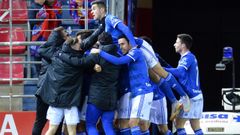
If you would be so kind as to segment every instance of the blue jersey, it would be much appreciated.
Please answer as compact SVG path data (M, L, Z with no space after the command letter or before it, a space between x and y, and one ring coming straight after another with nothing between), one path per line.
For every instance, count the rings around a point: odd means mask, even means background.
M136 48L132 48L127 55L128 56L133 60L129 65L129 72L130 86L132 91L132 95L135 96L142 94L146 94L147 93L152 92L152 88L150 82L149 84L150 80L148 74L148 69L147 65L145 61L145 59L140 49Z
M189 96L191 98L192 98L202 93L200 88L199 73L198 65L197 60L194 54L193 55L190 51L181 56L181 57L178 63L178 67L176 68L166 68L166 70L170 72L175 76L177 77L179 82L182 86L186 92Z
M114 44L118 44L118 42L117 41L119 36L124 34L129 40L130 44L133 46L135 46L136 45L133 35L127 26L124 24L123 23L120 19L115 16L111 15L107 14L109 15L106 15L105 22L105 32L107 32L112 35L113 41Z
M115 57L103 51L100 52L100 56L112 63L118 65L127 64L128 62L129 66L129 76L130 86L131 92L133 97L144 94L149 93L153 91L150 82L149 84L150 80L148 74L148 69L143 55L140 49L135 47L130 50L127 55L120 57Z
M186 90L190 97L194 97L201 93L202 93L200 87L199 74L198 63L196 58L195 55L190 52L187 52L186 54L182 56L180 60L179 59L178 67L182 67L185 68L185 76L182 76L182 78L179 78L180 83L181 83Z
M111 15L107 15L105 19L105 31L111 34L113 39L113 41L116 45L118 43L117 41L119 36L123 34L122 33L120 30L116 29L117 24L123 21L120 20L120 19L115 16Z

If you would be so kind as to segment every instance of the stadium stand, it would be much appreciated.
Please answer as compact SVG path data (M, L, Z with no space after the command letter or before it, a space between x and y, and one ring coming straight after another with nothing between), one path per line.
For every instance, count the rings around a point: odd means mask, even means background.
M12 7L14 7L14 10L12 12L12 23L15 24L20 24L27 23L28 14L26 8L27 10L27 4L26 0L12 0ZM10 3L9 5L9 0L1 0L0 3L0 9L3 9L1 10L0 11L0 23L5 23L5 24L9 23L10 17L10 13L8 9L11 7L9 7Z

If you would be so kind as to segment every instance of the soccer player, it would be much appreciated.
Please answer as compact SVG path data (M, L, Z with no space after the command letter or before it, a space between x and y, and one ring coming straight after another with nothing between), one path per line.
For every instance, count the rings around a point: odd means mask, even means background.
M163 69L160 63L158 62L161 61L164 65L164 60L159 57L158 59L156 55L154 54L156 54L153 49L151 45L149 45L153 43L149 39L145 37L144 39L145 39L149 42L147 42L141 38L135 38L135 40L138 46L143 53L145 57L148 67L149 73L151 80L155 82L155 83L159 83L161 78L162 82L160 86L165 94L166 94L167 98L171 101L172 105L172 111L171 115L170 120L173 120L178 114L183 107L184 111L189 111L189 108L190 104L189 99L186 93L182 88L175 78L171 73L168 73L167 77L166 78L160 75L156 72L153 70L156 69L159 71L162 70L159 68L162 68ZM171 88L172 88L179 94L181 98L181 102L178 102L174 94L173 93Z
M195 56L190 50L192 46L192 41L193 41L192 37L188 34L179 34L174 45L176 53L179 53L181 56L180 60L179 60L177 68L166 68L166 70L170 72L176 77L177 77L180 83L183 87L187 93L190 98L191 106L190 111L188 112L183 112L182 110L176 120L176 124L177 130L178 135L186 135L186 132L184 128L185 122L190 119L191 126L195 133L195 135L203 135L202 129L201 129L200 125L200 121L203 109L203 97L202 92L200 87L199 76L199 70L197 60Z
M117 45L117 41L119 36L123 34L127 37L130 42L131 45L134 46L136 45L133 35L129 28L118 18L115 16L108 14L107 13L106 5L104 1L105 0L96 0L91 3L92 6L91 7L92 11L91 12L93 15L95 20L99 20L102 26L103 25L105 28L105 32L107 32L111 34L113 39L113 43Z
M131 94L131 104L132 102L131 108L131 112L130 116L129 125L131 128L131 134L133 135L137 135L141 134L148 135L149 133L148 126L149 128L149 118L151 105L153 97L153 92L148 75L148 70L147 66L145 62L145 59L140 49L135 46L131 46L127 37L123 35L117 39L121 49L124 56L120 57L115 57L99 49L93 49L92 48L91 53L99 53L99 55L108 61L114 64L119 65L128 64L129 70L129 75ZM140 130L141 127L141 132Z
M86 121L87 131L89 135L99 135L98 131L96 127L99 118L101 118L102 125L104 130L105 134L110 135L114 135L115 133L113 126L113 122L115 113L115 110L117 106L117 99L118 89L119 75L120 67L108 62L104 59L97 55L93 56L101 67L102 68L101 72L92 74L91 80L88 97L88 100L86 116ZM104 32L98 36L99 48L100 48L105 51L114 56L118 56L117 51L117 46L113 44L111 35L106 32Z

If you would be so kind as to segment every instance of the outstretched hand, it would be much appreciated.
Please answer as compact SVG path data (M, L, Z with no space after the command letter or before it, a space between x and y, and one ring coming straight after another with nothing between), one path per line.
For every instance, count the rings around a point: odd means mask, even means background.
M92 48L90 52L92 54L99 54L100 53L100 49Z
M101 72L102 70L101 66L97 64L95 64L94 69L96 72Z

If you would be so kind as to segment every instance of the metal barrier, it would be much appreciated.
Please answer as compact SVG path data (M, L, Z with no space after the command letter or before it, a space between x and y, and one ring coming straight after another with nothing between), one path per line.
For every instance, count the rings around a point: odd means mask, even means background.
M12 98L34 98L34 95L14 94L13 93L13 86L24 85L22 84L13 84L13 81L19 81L17 80L28 81L36 81L39 79L37 78L32 78L31 73L31 64L41 64L41 61L31 61L30 49L29 45L40 45L45 43L46 42L31 41L31 33L32 31L30 27L30 21L35 21L44 20L42 19L24 19L18 18L17 20L13 18L13 11L19 11L28 10L26 11L33 10L37 10L35 9L30 9L31 0L26 0L27 5L28 9L17 8L13 8L13 1L19 1L17 0L9 0L9 8L5 9L0 9L0 12L3 11L5 12L0 16L0 23L2 23L0 27L8 26L9 28L9 32L12 33L13 31L13 26L23 27L25 28L24 30L27 40L23 42L17 42L13 41L13 38L11 33L9 36L9 42L0 42L0 46L9 46L9 54L0 54L0 56L7 56L10 58L9 61L5 62L0 62L0 64L8 64L9 66L9 78L0 78L0 81L9 81L9 91L8 95L0 95L0 99L9 99L9 111L12 111ZM121 19L124 20L124 1L114 0L106 0L107 10L108 13L112 13L117 16ZM26 64L27 70L27 76L24 78L14 78L13 75L13 64ZM18 46L21 45L27 46L27 51L23 54L14 54L13 51L13 46ZM88 18L88 12L86 12L84 19L80 19L80 20L84 20L84 29L89 29L88 22L90 20L92 20ZM27 56L26 61L13 61L13 56ZM70 21L74 19L69 19L63 18L65 19L47 19L50 21ZM85 11L88 11L88 2L90 2L90 0L84 0L85 3L84 8L85 6ZM9 20L5 20L5 22L4 23L4 19L9 13ZM14 21L27 22L18 24L20 23L13 24ZM62 7L61 11L70 10L69 8L64 8ZM82 29L80 29L72 29L72 31L78 31ZM55 9L47 9L50 10L57 10ZM4 1L0 0L0 3ZM4 84L0 84L1 87ZM51 30L45 30L48 31L53 31ZM8 24L5 23L8 22Z
M13 21L16 21L13 17L13 11L16 10L20 11L25 10L37 10L35 9L15 9L14 10L12 1L15 1L13 0L9 0L9 9L0 9L0 11L1 11L5 12L0 16L0 22L5 23L8 22L8 24L1 24L0 28L5 26L9 27L9 33L13 32L13 27L16 26L25 27L24 31L27 39L27 41L21 42L16 42L11 39L13 39L12 34L9 35L9 42L0 42L0 46L9 46L9 54L0 54L1 56L5 56L9 57L9 61L5 62L0 62L0 64L8 64L9 66L9 78L0 78L0 81L9 81L9 90L8 95L0 95L0 99L9 99L9 111L12 111L12 98L32 98L36 97L34 95L14 94L13 93L13 86L22 85L24 84L13 84L13 81L19 80L26 81L36 81L39 79L37 78L32 78L30 74L31 74L31 64L41 64L41 61L31 61L31 58L29 46L32 45L40 45L46 43L44 42L40 42L36 41L32 42L30 38L31 38L31 34L32 30L30 28L30 21L42 20L44 19L17 19L17 21L21 21L26 21L26 23L20 24L13 24ZM27 77L23 78L14 78L13 75L13 64L26 64L27 66ZM20 46L18 45L23 45L27 46L27 48L26 53L22 54L13 54L13 46ZM27 56L27 60L23 61L13 61L13 57L18 55ZM84 19L80 19L85 21L85 29L88 29L88 20L89 20L88 16L88 12L86 12L86 15ZM49 21L61 21L72 20L74 19L49 19ZM88 11L88 0L85 0L85 10ZM5 20L5 22L3 20L9 13L9 20ZM78 31L82 29L80 29L72 29L72 31ZM28 8L30 2L28 1L27 0ZM67 9L60 9L63 10L70 10L69 8ZM55 9L48 9L51 10L57 10ZM50 30L45 30L48 31L52 31ZM0 84L1 86L4 84Z

